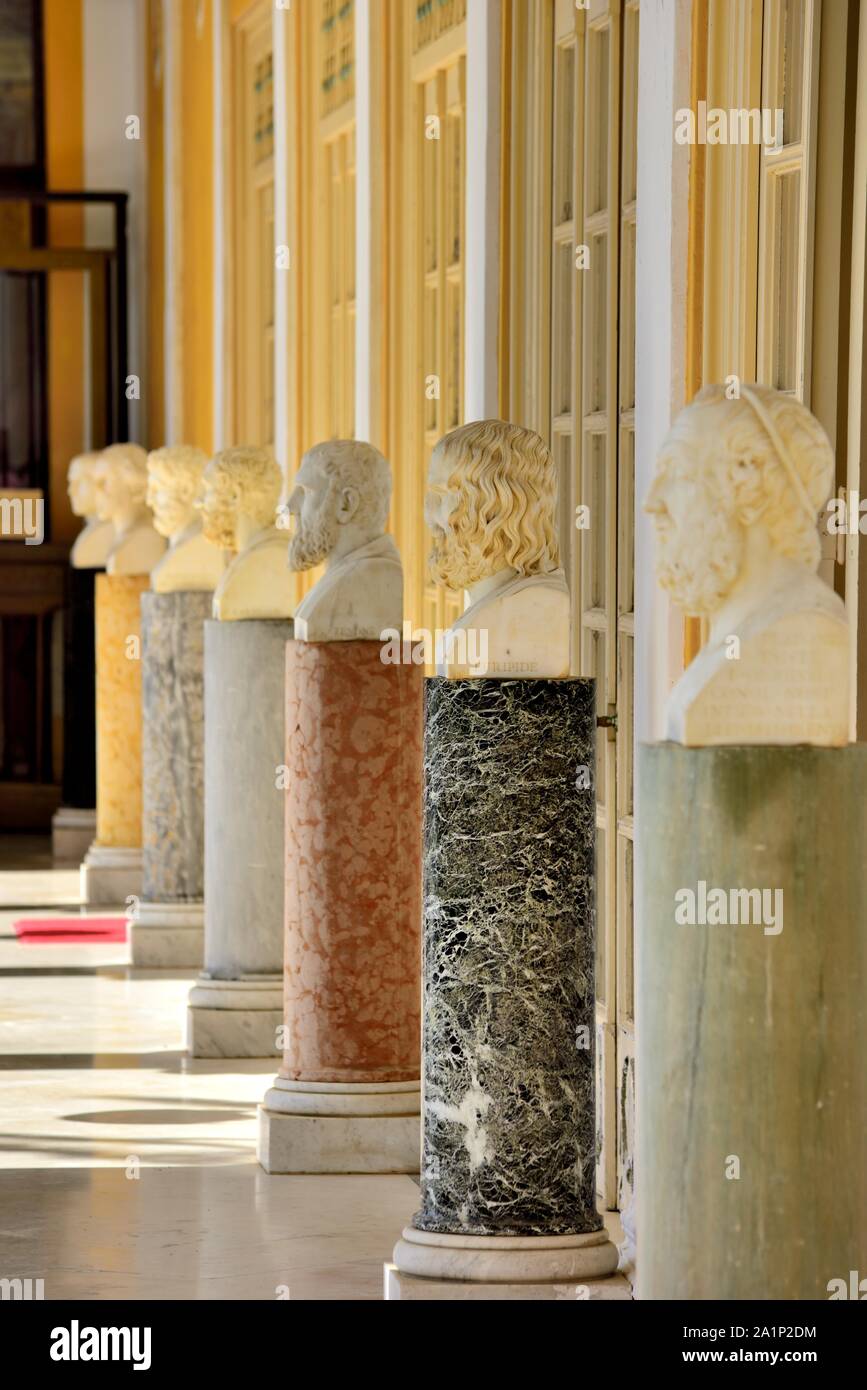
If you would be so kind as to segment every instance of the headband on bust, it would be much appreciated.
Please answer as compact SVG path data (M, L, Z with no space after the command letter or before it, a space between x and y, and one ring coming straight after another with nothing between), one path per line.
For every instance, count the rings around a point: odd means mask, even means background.
M749 404L770 438L776 454L803 509L810 519L815 525L819 509L814 506L777 427L771 415L752 388L741 385L740 394Z

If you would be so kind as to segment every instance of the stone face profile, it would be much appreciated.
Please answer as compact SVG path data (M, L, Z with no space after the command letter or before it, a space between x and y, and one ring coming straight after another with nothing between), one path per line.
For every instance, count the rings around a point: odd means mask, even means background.
M282 483L282 470L268 449L241 445L218 452L205 468L203 494L196 507L201 512L204 538L216 547L235 553L214 593L213 618L225 621L292 617L293 606L292 582L285 565L285 537L274 524Z
M570 674L570 603L567 583L559 562L556 522L557 479L555 462L543 440L534 432L498 419L469 423L449 433L437 444L430 462L424 517L435 538L429 562L432 579L446 587L466 590L466 610L446 636L443 662L438 664L438 673L459 679L472 676L557 678ZM487 652L486 668L465 662L459 635L477 631Z
M155 592L206 591L215 589L226 567L226 554L204 537L201 518L195 505L203 490L203 476L209 457L203 450L188 445L166 446L147 455L147 501L153 512L155 529L169 540L169 549L151 573L151 587Z
M707 386L679 416L662 446L645 508L653 517L657 535L657 574L661 585L686 612L709 620L709 640L672 690L666 710L666 738L685 744L845 744L849 738L848 623L842 600L816 574L820 556L818 517L834 490L834 458L825 430L802 403L770 388L754 385L740 387L740 398L728 399L722 386Z
M128 442L112 445L102 451L96 471L97 489L97 514L100 520L113 523L115 539L106 562L107 573L117 575L148 574L164 553L167 542L155 531L146 499L147 484L146 451L138 445Z
M67 484L70 503L73 514L84 519L85 524L72 546L70 561L73 567L79 569L102 568L106 563L109 552L116 538L113 524L106 520L100 520L97 515L98 501L98 476L101 454L97 451L89 451L76 456L70 462L67 475Z
M400 556L392 537L385 534L392 486L390 464L371 444L352 440L335 440L314 446L303 458L288 505L296 526L289 545L288 567L292 571L304 571L325 562L327 570L300 602L295 617L295 638L302 641L379 640L386 629L399 629L403 614L403 577Z

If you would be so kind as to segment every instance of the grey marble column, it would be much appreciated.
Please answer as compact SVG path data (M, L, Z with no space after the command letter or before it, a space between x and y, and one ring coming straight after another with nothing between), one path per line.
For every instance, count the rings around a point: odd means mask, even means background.
M193 1056L277 1056L282 1008L284 865L284 794L278 774L284 763L284 726L285 646L293 634L292 620L252 620L225 622L209 620L205 625L205 926L204 971L190 995L189 1044Z
M637 842L636 884L643 920L636 961L637 1105L636 1201L638 1294L641 1299L828 1300L838 1279L849 1293L851 1270L867 1275L867 908L863 888L864 847L867 842L867 745L836 748L749 746L691 748L668 743L639 748L637 762L640 832Z
M426 682L424 834L423 1150L420 1209L396 1249L389 1297L412 1297L412 1278L543 1285L608 1274L617 1262L595 1203L595 1017L594 792L595 686L589 680L436 680Z
M143 967L201 967L203 931L203 832L204 810L203 773L203 625L210 612L212 596L209 592L180 592L161 594L147 591L141 597L142 635L142 807L143 875L142 899L135 912L132 929L132 964Z

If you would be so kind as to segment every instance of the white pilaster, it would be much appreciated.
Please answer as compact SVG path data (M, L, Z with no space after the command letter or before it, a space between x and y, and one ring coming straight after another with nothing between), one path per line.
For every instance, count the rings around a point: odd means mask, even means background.
M500 179L501 120L500 108L500 72L501 6L498 0L469 0L467 17L466 146L465 347L465 416L469 420L498 416L498 355Z
M298 464L291 454L288 381L289 377L289 292L295 249L291 245L289 225L289 129L287 53L287 27L290 22L290 12L275 5L273 19L274 89L274 247L271 252L276 256L276 246L289 246L290 265L286 267L277 262L274 277L275 294L274 313L274 416L275 452L288 482Z
M214 452L226 446L226 403L227 381L226 324L226 167L227 151L225 97L225 31L227 23L226 0L213 0L212 45L213 126L214 130L213 157L213 413L212 431Z
M178 233L182 224L181 185L179 174L180 134L180 111L179 92L181 53L180 17L176 0L163 0L163 135L164 181L164 431L166 444L180 443L183 431L182 412L182 385L183 359L180 327L181 261L181 244Z

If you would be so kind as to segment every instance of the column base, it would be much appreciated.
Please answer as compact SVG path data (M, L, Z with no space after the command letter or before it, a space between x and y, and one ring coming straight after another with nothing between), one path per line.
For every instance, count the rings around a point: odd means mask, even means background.
M420 1082L350 1084L290 1081L278 1076L259 1110L257 1154L261 1166L270 1173L418 1173L420 1163Z
M132 963L134 967L148 969L173 968L201 968L203 962L204 942L204 906L202 902L140 902L131 929Z
M613 1279L619 1256L605 1229L593 1233L544 1237L475 1236L421 1231L407 1226L395 1248L392 1265L385 1265L385 1298L534 1299L632 1298L628 1282L621 1277Z
M218 980L203 974L190 993L187 1017L187 1046L191 1056L205 1058L264 1058L279 1055L278 1030L283 1024L282 982L279 976L245 977L238 980Z
M140 898L142 887L142 852L140 847L129 848L103 846L93 842L88 850L80 870L81 901L89 905L124 905L130 897Z
M96 821L96 809L83 809L61 806L52 816L52 856L55 864L72 865L81 865L95 837Z

